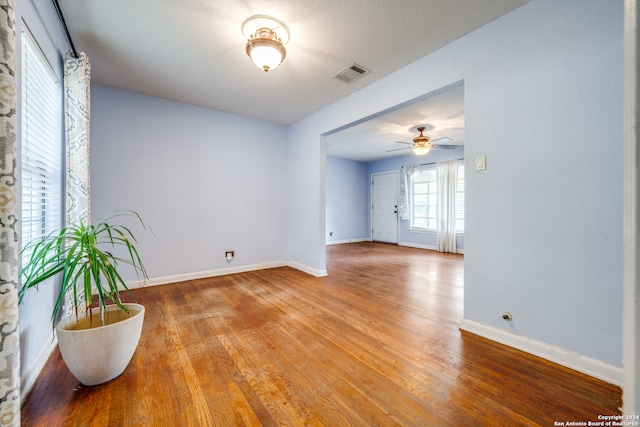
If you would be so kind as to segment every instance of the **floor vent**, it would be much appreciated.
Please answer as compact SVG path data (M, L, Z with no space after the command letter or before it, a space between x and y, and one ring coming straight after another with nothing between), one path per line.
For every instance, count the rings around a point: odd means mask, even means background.
M335 75L333 77L344 82L348 84L369 73L371 71L355 63L354 63L349 66Z

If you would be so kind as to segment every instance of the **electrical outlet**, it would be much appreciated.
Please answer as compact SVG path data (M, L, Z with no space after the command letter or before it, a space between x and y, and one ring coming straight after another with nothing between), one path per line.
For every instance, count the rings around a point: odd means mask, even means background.
M228 260L226 261L231 261L234 257L234 251L226 251L225 254L225 258Z

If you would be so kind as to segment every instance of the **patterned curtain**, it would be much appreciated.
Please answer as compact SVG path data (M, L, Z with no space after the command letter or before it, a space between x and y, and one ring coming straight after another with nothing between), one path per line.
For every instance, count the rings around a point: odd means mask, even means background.
M90 223L90 187L89 162L90 108L90 64L87 56L83 52L79 52L76 58L72 52L66 54L64 75L65 89L65 121L66 143L66 183L66 223L76 223L81 220L86 223ZM67 295L63 316L68 318L73 312L71 295Z
M0 425L5 426L20 426L20 369L18 315L18 293L19 247L17 222L19 217L16 174L17 158L17 120L16 113L17 91L15 45L16 41L14 5L12 0L0 0Z

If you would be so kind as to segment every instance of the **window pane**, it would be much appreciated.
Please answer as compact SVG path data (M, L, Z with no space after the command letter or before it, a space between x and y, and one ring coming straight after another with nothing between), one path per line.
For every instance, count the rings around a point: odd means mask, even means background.
M416 194L427 193L429 188L428 185L428 183L416 183L414 186L414 194Z

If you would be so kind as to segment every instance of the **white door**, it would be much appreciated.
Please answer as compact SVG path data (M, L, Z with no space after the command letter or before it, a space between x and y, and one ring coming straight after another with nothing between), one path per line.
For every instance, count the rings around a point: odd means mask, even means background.
M372 240L377 241L398 244L398 219L397 215L398 195L398 172L393 172L372 174Z

